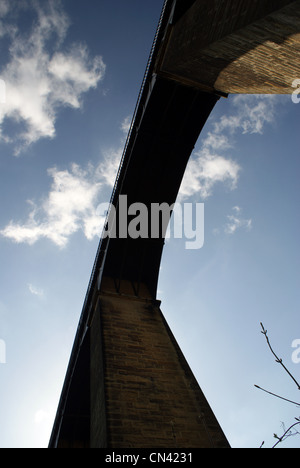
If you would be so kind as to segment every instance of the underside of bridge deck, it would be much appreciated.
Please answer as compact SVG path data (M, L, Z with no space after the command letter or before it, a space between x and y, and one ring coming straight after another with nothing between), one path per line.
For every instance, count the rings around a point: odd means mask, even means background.
M169 25L168 38L163 44L156 65L156 72L173 80L197 86L201 89L225 93L268 94L291 94L293 81L300 77L300 1L280 0L194 0L188 9Z

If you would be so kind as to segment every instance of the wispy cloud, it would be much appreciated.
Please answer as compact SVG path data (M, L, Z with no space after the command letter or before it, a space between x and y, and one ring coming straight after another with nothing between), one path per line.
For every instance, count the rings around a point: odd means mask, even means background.
M1 235L18 243L27 243L31 245L43 238L47 238L60 247L64 247L67 243L71 235L81 229L88 239L92 239L96 233L101 232L101 220L96 214L97 202L97 198L101 189L101 182L94 179L94 167L90 166L84 170L74 163L69 170L60 170L55 167L48 170L48 174L52 179L52 183L50 191L46 199L38 204L32 201L29 201L31 208L27 221L24 223L16 223L12 221L0 232Z
M252 229L253 223L252 219L246 219L242 217L242 209L238 206L236 206L232 208L233 214L227 216L228 221L224 228L225 233L229 234L230 235L234 234L237 230L242 229L248 231Z
M239 95L232 98L233 109L233 113L224 115L217 121L212 124L212 129L203 141L200 151L194 153L188 165L187 170L180 191L180 198L185 199L196 195L200 197L204 200L212 195L217 184L223 184L231 190L235 189L238 183L241 166L229 155L234 146L234 141L233 137L236 133L249 134L262 134L266 125L272 123L275 118L277 101L275 96L265 96Z
M204 149L199 152L195 153L194 157L189 164L180 190L180 198L187 198L198 194L203 200L212 195L214 187L218 183L225 183L231 190L236 187L239 175L240 167L236 162L223 156L208 151Z
M278 97L274 95L236 95L233 99L233 107L234 113L230 115L224 115L215 125L215 134L223 134L223 132L228 132L233 134L240 130L244 134L263 134L264 129L267 124L270 124L274 121L276 113L276 107L278 103Z
M233 235L239 230L243 230L247 232L251 231L253 227L253 219L249 218L244 218L242 214L242 208L238 206L233 206L231 214L226 216L227 222L220 228L216 228L212 231L215 236L219 235L222 233L229 235Z
M122 132L124 133L125 137L127 137L127 135L130 129L131 124L131 120L132 120L131 116L127 116L122 122L121 127Z
M8 12L10 7L9 5L9 1L7 0L1 0L0 5L0 18L5 17Z
M33 18L30 33L16 30L16 14L22 15L22 10L18 2L14 1L8 3L4 1L0 5L0 37L7 36L10 40L10 55L9 60L3 67L1 71L1 78L6 82L6 103L0 108L0 134L1 140L14 144L15 154L19 154L23 149L42 138L54 138L56 130L55 126L58 112L61 107L81 108L82 103L82 95L96 86L104 77L105 65L101 56L90 57L87 47L82 44L75 44L66 50L63 45L69 26L69 20L62 7L60 1L35 2L21 3L22 8L30 8ZM3 124L7 120L15 124L8 134L4 131ZM10 16L11 11L15 14Z
M48 169L48 175L52 180L49 192L45 197L37 202L32 200L27 200L30 210L26 221L16 222L11 220L5 228L0 231L0 235L16 243L25 243L31 245L42 239L50 240L61 249L67 245L71 236L79 231L83 232L86 238L90 241L101 234L104 225L105 217L99 215L98 208L101 198L101 192L106 187L111 189L115 181L122 154L122 145L117 149L110 149L103 153L104 159L97 165L89 164L84 169L77 164L73 164L67 169L61 170L56 167ZM30 285L32 294L34 294L34 287ZM125 118L123 127L127 121Z
M123 136L121 139L119 148L110 148L101 152L103 153L104 161L98 166L97 170L97 174L100 180L103 180L107 186L113 188L116 180L116 176L119 168L123 152L123 148L130 128L131 122L131 118L132 117L128 116L121 121L120 129L122 132Z
M32 284L30 282L28 285L28 288L31 294L35 296L42 297L44 296L44 291L42 289L38 288Z

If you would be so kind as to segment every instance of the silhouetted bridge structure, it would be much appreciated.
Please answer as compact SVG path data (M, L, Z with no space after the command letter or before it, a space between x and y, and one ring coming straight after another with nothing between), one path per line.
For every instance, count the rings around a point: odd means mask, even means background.
M156 239L101 238L66 376L50 443L51 448L204 447L229 447L228 443L217 421L163 317L157 297L157 286L164 241L163 235ZM187 163L201 131L218 100L230 93L257 93L292 94L292 81L300 77L300 1L273 0L167 0L164 5L112 196L112 204L118 208L120 194L128 196L128 205L138 202L149 206L154 203L172 205L176 200Z

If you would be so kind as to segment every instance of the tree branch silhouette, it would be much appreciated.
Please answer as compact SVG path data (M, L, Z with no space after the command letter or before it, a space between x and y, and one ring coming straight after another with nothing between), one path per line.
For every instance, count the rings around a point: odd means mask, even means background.
M299 407L300 407L300 403L295 402L291 400L285 398L281 396L271 392L257 385L254 385L257 389L262 390L264 392L269 394L282 400L286 401Z
M284 364L282 359L280 359L274 351L270 343L269 336L268 338L267 331L264 327L262 323L261 322L261 326L263 331L261 332L265 337L269 347L271 351L275 358L276 362L280 364L286 372L294 382L297 386L298 390L300 390L300 385L293 375L290 372Z
M276 362L282 366L284 370L289 376L297 386L298 390L300 390L300 384L287 368L284 364L282 359L280 359L273 349L269 339L267 331L262 323L260 323L262 329L262 333L265 337L269 348L271 352L275 358ZM300 418L295 418L297 422L290 426L288 430L285 430L285 427L283 423L284 434L280 437L276 434L274 434L275 439L279 439L276 443L272 448L275 448L281 443L291 436L300 435L300 434L297 430L293 432L292 431L296 426L300 425ZM291 400L283 397L279 395L264 389L257 385L255 385L256 388L275 397L300 407L300 403ZM260 449L264 446L265 442L262 442Z
M294 418L299 422L293 424L283 435L282 437L278 437L275 433L274 436L277 440L278 438L278 442L271 448L275 448L282 442L287 438L291 436L293 434L288 435L291 430L298 425L300 425L300 420L298 418Z

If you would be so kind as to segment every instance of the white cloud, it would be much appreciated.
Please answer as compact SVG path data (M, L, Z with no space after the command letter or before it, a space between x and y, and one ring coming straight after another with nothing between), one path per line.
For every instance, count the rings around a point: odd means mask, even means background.
M119 149L109 149L103 152L104 158L103 163L98 166L97 170L97 174L101 180L104 180L105 184L111 188L113 188L115 183L116 177L120 164L123 150L121 146Z
M238 206L236 206L231 210L235 213L227 216L228 222L225 226L224 230L225 232L226 233L231 235L235 233L236 231L240 229L244 229L248 231L252 229L252 225L253 225L252 219L246 219L241 217L241 215L242 209Z
M180 190L180 198L187 198L197 194L203 199L205 199L212 195L214 187L218 183L226 183L230 189L234 189L237 184L240 168L238 164L232 160L216 154L210 154L208 151L204 150L194 154L194 157L189 164Z
M44 291L41 289L40 289L29 283L28 286L28 288L31 294L35 296L42 297L44 296Z
M65 247L71 235L82 229L88 239L92 239L97 234L99 235L103 226L103 221L96 213L98 203L97 201L102 185L102 181L94 179L93 174L95 172L94 167L89 166L87 170L83 170L78 165L73 164L70 170L59 170L56 168L49 169L48 173L52 178L52 183L50 191L46 199L37 206L34 202L29 201L31 208L27 221L24 223L16 223L12 221L0 232L1 235L17 243L26 243L31 245L43 238L49 239L60 247Z
M278 101L274 95L241 95L233 96L234 114L232 115L224 115L215 125L215 133L219 134L225 131L228 131L232 134L240 130L244 134L250 133L251 134L263 134L264 126L273 122L275 118L275 114L276 104Z
M37 203L32 200L27 200L30 210L26 221L15 222L11 220L5 228L0 231L0 235L17 243L25 243L31 245L42 239L48 239L61 248L66 246L71 236L81 230L87 239L91 240L100 236L104 225L105 217L99 215L98 206L103 201L100 196L103 188L107 187L111 189L114 185L122 154L122 147L116 150L112 149L108 150L104 153L104 159L96 166L89 164L85 170L76 164L72 164L69 169L60 170L56 167L48 169L48 174L52 181L49 193ZM28 285L30 292L37 295L39 291L33 285Z
M127 135L130 129L131 124L131 120L132 120L131 116L127 116L123 121L121 125L121 129L125 136L127 137Z
M221 150L223 151L232 148L232 144L229 141L228 137L225 135L219 134L219 133L215 131L216 132L209 132L206 138L203 142L203 148L207 148L206 149L210 148L215 151L219 151Z
M110 148L106 150L102 151L104 158L104 162L98 166L97 171L97 176L105 182L107 186L113 188L115 183L117 174L120 166L121 158L122 160L123 149L131 124L131 117L127 116L122 122L120 128L124 136L121 140L121 145L117 148Z
M224 184L231 190L237 188L239 176L241 169L240 165L226 153L234 147L234 140L233 136L238 132L252 134L262 134L266 125L271 123L275 120L277 99L273 96L239 95L232 98L234 112L232 114L224 115L216 122L212 126L212 131L210 131L202 142L202 147L200 151L194 153L188 165L181 187L179 197L183 199L197 195L200 196L203 200L212 195L216 185L221 183Z
M89 163L85 169L74 163L68 169L60 170L56 167L48 169L48 174L52 181L50 189L47 195L37 203L32 200L27 200L30 210L26 221L15 222L11 220L5 228L0 231L0 235L16 243L25 243L31 245L42 239L50 240L61 249L67 245L71 236L77 232L82 231L88 241L100 236L104 227L105 217L99 214L99 206L103 201L100 194L105 187L111 189L114 185L122 154L122 145L117 149L109 149L103 153L103 160L96 166ZM40 290L29 284L29 291L37 296ZM124 126L128 120L124 119Z
M80 45L76 45L68 54L59 52L54 55L48 65L48 69L50 78L53 82L52 97L54 104L61 103L78 109L81 105L80 101L81 95L92 88L96 88L99 81L104 77L105 67L103 59L99 56L90 61L87 47Z
M9 6L9 1L7 0L1 0L0 3L0 18L3 18L8 12L10 7Z
M98 83L103 79L105 71L105 65L101 56L91 58L86 47L78 43L68 50L63 50L62 45L68 29L69 21L61 6L60 1L51 1L47 2L29 2L37 18L33 23L30 35L20 32L16 35L12 24L10 33L7 26L5 31L10 37L10 59L1 72L1 77L6 83L6 104L1 107L0 117L1 139L14 144L16 154L20 153L26 147L42 138L54 138L56 130L55 126L58 110L64 106L79 108L82 103L82 95L89 90L97 87ZM3 130L3 124L6 119L18 124L10 135L5 134ZM20 123L23 127L20 133Z

